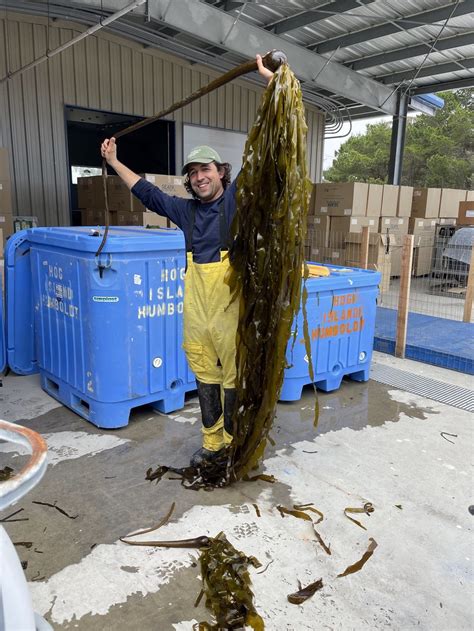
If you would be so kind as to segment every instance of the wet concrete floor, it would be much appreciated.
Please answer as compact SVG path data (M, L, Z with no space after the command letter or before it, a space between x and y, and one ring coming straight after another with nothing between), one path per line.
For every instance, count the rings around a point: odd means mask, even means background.
M26 521L3 524L13 542L32 542L32 547L17 546L18 555L24 563L35 608L57 629L128 629L191 630L194 622L211 619L203 603L193 606L201 587L197 551L125 546L118 538L158 523L175 501L175 509L169 523L153 535L159 539L179 539L225 532L235 547L261 560L261 570L251 570L256 608L263 617L267 629L345 629L371 628L472 629L472 515L467 511L472 499L472 415L371 381L364 384L346 380L336 393L318 393L320 416L317 430L313 426L315 392L306 387L300 402L279 404L272 435L276 445L269 445L261 471L275 475L277 482L244 482L210 492L185 490L178 481L165 478L158 484L144 481L146 469L162 464L185 466L200 442L198 400L190 396L184 410L162 416L145 407L134 411L128 427L118 430L100 430L43 394L34 378L29 378L28 392L18 397L18 377L8 376L4 382L2 406L11 415L15 407L7 392L15 393L20 422L47 437L50 463L43 481L19 503L0 514L0 519L20 508ZM324 541L331 546L331 556L324 553L308 523L289 516L282 518L275 506L311 502L325 515L317 530ZM286 595L321 577L325 587L302 606L291 605ZM363 555L371 537L379 546L361 572L340 579L337 575ZM344 517L345 507L360 507L369 500L376 510L369 516L358 516L366 531ZM18 469L23 459L0 443L0 462ZM34 412L44 412L29 419L24 396L35 399ZM448 442L439 434L444 431L457 435ZM37 501L57 505L70 516L64 514Z

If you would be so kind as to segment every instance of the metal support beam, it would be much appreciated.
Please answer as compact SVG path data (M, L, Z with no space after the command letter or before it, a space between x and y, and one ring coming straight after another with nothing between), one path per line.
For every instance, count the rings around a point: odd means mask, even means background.
M400 184L401 178L402 167L406 128L408 105L409 98L407 94L398 90L397 101L398 113L393 117L392 128L391 143L389 164L388 183L398 185Z
M415 89L411 91L414 94L425 94L434 92L464 88L474 87L474 75L468 78L450 81L442 81L438 83L433 83L426 85L419 86Z
M377 77L378 80L385 84L397 84L411 79L416 76L418 78L435 76L447 73L455 72L474 67L474 58L468 58L459 61L433 65L424 67L420 70L417 69L407 70Z
M319 6L315 9L302 12L300 14L287 18L281 20L268 25L264 28L276 34L285 33L303 26L332 17L334 15L356 8L360 8L361 4L358 0L333 0L332 2ZM364 0L363 4L369 4L375 0Z
M358 59L354 61L346 61L345 65L357 71L363 69L406 59L411 59L415 57L424 55L431 50L434 40L431 40L418 45L410 46L395 50L388 51L378 54ZM446 50L474 44L474 31L468 33L445 38L438 40L433 48L433 52Z
M259 28L239 22L235 23L235 18L197 0L182 0L178 3L167 0L155 0L150 7L151 17L167 25L220 47L226 35L225 48L248 58L258 52L281 48L287 55L292 69L300 80L329 90L334 94L348 97L368 106L392 115L396 112L396 98L391 89L346 68L338 63L329 61L325 58L280 38ZM104 8L114 4L110 0L104 0ZM227 36L232 26L232 32Z
M338 48L342 48L402 31L411 29L445 20L450 17L453 10L453 2L442 8L421 12L416 14L393 20L391 22L368 28L327 40L323 42L310 45L308 48L319 53L324 53ZM459 3L452 17L458 17L474 12L474 0L464 0Z
M147 14L142 7L133 13L177 30L196 40L195 49L198 49L198 41L224 48L222 43L225 38L225 50L238 54L247 59L257 53L275 49L282 49L287 54L292 70L302 83L303 91L309 93L313 90L325 89L334 95L346 97L383 113L394 115L396 111L396 97L392 89L330 60L257 27L239 21L235 22L235 17L198 0L154 0L149 3ZM98 19L94 12L114 12L123 6L123 0L75 0L69 19L88 24ZM23 0L18 0L18 5L24 11L42 15L53 15L57 13L61 5ZM202 60L202 54L205 50L193 50L192 46L188 44L182 48L188 51L181 56L191 61L195 58ZM211 57L208 63L215 70L220 70L224 64L220 57ZM124 20L108 27L111 32L118 32L129 20ZM148 23L144 20L143 27L144 32ZM173 45L171 39L167 45ZM62 19L68 19L67 14Z

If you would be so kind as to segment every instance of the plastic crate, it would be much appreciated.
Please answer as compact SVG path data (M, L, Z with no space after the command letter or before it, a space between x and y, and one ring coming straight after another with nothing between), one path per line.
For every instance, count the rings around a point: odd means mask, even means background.
M25 283L31 283L34 315L34 359L40 372L43 390L97 426L107 428L117 428L128 424L130 409L149 403L160 411L169 412L183 407L186 392L195 388L195 378L187 364L182 346L182 326L185 261L184 236L177 230L147 230L142 228L114 227L110 229L107 243L98 258L95 254L102 238L96 228L36 228L20 233L28 245L30 269L24 268ZM11 275L17 290L13 291L16 301L21 301L21 274ZM22 306L11 304L11 315L22 311Z
M330 270L330 276L310 278L306 281L307 299L306 307L314 374L314 384L323 391L330 391L338 389L344 376L348 376L357 381L368 381L374 341L376 305L381 274L375 271L329 265L324 265ZM303 338L303 311L302 306L293 324L292 336L288 345L286 358L289 366L285 371L280 401L295 401L301 398L303 386L312 383L309 374L309 362Z

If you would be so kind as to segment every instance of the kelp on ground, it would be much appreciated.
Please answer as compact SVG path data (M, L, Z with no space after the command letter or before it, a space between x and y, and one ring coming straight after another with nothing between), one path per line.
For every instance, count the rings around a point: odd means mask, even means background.
M221 532L211 540L211 545L201 552L200 558L201 570L206 598L206 605L212 612L216 619L216 624L200 623L197 628L202 631L225 629L240 629L246 627L250 627L256 631L263 631L264 625L262 618L256 611L253 604L253 594L250 588L250 579L247 566L261 567L260 562L254 557L248 557L234 547Z

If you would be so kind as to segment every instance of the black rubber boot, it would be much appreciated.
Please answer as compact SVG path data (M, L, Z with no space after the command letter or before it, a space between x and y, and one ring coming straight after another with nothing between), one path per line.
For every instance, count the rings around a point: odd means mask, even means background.
M229 435L233 436L233 415L235 407L236 401L236 388L229 389L225 388L224 391L224 429Z
M223 453L224 449L219 450L214 452L202 447L193 454L190 461L190 466L194 468L198 468L208 463L211 463L218 459Z
M196 379L197 388L202 417L202 422L205 428L211 428L219 419L222 414L221 392L221 388L220 384L204 384Z
M205 428L212 428L222 415L221 390L220 384L205 384L196 379L199 400L202 418L202 422ZM202 466L206 462L212 462L221 454L223 450L213 452L203 447L194 453L190 461L190 465L195 468Z

